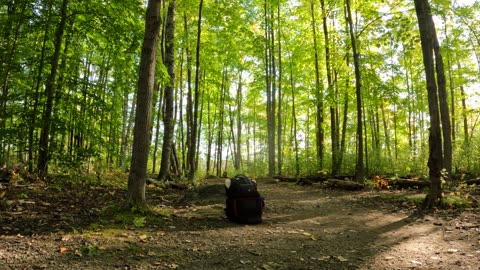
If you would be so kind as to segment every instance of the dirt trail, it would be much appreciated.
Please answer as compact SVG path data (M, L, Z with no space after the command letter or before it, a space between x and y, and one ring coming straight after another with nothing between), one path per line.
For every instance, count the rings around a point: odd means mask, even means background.
M51 230L31 234L21 231L14 233L4 227L21 226L12 219L0 218L0 269L262 269L266 270L295 269L480 269L480 231L478 210L465 211L459 215L413 217L407 207L399 207L384 199L375 192L349 192L308 188L259 180L259 190L267 198L263 224L253 226L232 224L223 215L224 199L220 196L201 198L193 203L185 205L178 204L182 194L149 194L151 202L166 204L174 215L161 227L130 228L122 231L105 228L84 229L81 233L71 233L67 229ZM110 196L98 196L96 200L103 200L108 204ZM75 219L80 219L88 213L80 213ZM91 219L96 213L91 213L83 219ZM0 207L0 214L10 214ZM60 224L51 221L48 226Z

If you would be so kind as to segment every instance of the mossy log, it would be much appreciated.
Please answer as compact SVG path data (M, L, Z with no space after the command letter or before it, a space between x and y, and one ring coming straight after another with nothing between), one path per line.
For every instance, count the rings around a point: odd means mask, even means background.
M226 195L225 194L225 188L224 184L204 184L187 190L183 198L183 202L207 201L213 201L224 200Z
M464 182L468 185L472 185L477 184L475 185L480 185L480 179L469 179L471 180L467 180Z
M424 180L403 179L402 179L393 179L395 180L390 180L388 181L389 185L390 186L401 189L405 189L409 188L414 189L430 187L431 185L430 181Z
M343 180L331 178L329 179L327 179L325 183L330 186L336 188L345 190L349 190L353 191L354 190L360 190L364 188L364 185L350 180Z

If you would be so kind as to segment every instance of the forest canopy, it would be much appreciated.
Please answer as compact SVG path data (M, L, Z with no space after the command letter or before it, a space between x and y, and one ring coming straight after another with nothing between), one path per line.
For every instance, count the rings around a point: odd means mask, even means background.
M351 10L352 30L348 27L345 1L255 0L180 0L176 3L174 60L175 64L172 160L172 174L177 176L246 173L253 176L270 175L354 174L358 152L358 104L363 121L360 128L366 175L387 174L427 174L429 116L427 94L419 32L413 1L390 0L382 1L347 1ZM49 168L49 172L124 170L129 167L132 146L138 74L144 31L146 2L139 0L106 1L30 0L2 0L0 6L0 162L3 167L23 162L31 173ZM454 173L480 173L479 155L480 135L477 125L479 119L480 41L480 3L476 1L430 0L444 64L450 117ZM165 109L165 93L170 77L165 64L165 29L169 1L160 1L160 38L155 75L148 171L154 174L159 173ZM350 29L356 42L361 78L361 93L357 95Z

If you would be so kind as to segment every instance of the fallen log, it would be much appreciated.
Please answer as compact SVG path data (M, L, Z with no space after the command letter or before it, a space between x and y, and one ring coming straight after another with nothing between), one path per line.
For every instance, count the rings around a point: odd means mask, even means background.
M172 181L168 181L164 182L156 180L157 179L147 178L145 182L149 185L155 185L164 188L168 188L180 190L186 190L190 187L187 184L174 182Z
M431 185L430 181L422 180L402 179L395 179L391 180L388 180L388 184L389 186L401 189L405 188L412 188L416 189L421 188L430 187Z
M480 185L480 179L469 179L471 180L467 180L466 179L465 184L470 185L475 185L473 184Z
M332 187L341 189L346 190L360 190L364 188L364 185L357 182L352 181L348 180L343 180L330 178L326 180L326 184Z
M183 197L181 201L185 203L190 203L198 201L219 201L224 200L226 195L225 190L225 184L204 184L197 187L192 188L187 190Z
M328 178L324 176L293 176L295 177L289 176L276 176L273 178L283 182L287 182L296 183L300 185L311 185L314 183L325 182Z

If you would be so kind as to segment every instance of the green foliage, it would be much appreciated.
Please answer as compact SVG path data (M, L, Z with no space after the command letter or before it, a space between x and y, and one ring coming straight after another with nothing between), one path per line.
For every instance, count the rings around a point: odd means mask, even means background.
M324 101L325 159L323 168L318 168L316 157L316 104L312 90L315 86L313 38L309 1L268 1L271 25L265 25L264 1L208 1L204 3L200 49L200 114L199 169L195 174L197 180L206 172L206 150L211 142L211 163L222 162L222 169L231 174L241 171L256 176L267 174L266 59L266 31L274 36L274 43L269 52L276 64L275 85L277 93L282 90L281 123L283 132L281 142L282 174L314 174L322 170L332 171L331 109L335 112L339 137L345 132L345 148L342 153L341 174L354 174L356 157L354 79L350 51L350 42L346 32L342 1L326 1L330 67L335 75L331 88L327 87L325 42L321 25L322 12L319 3L315 3L314 13L317 19L317 44ZM87 0L70 3L57 76L53 118L49 150L49 168L52 173L71 175L68 181L96 185L125 185L125 176L110 177L102 172L128 169L132 141L139 58L143 39L145 8L144 1L130 0L110 2ZM391 173L425 175L428 152L428 110L422 59L417 24L411 2L368 1L354 6L358 47L361 54L362 96L364 103L366 157L365 164L369 175ZM0 82L1 86L0 125L0 163L9 165L18 162L29 164L32 173L36 165L42 113L45 103L44 85L48 77L60 2L19 1L11 13L7 12L8 3L0 7ZM480 28L478 3L462 6L448 1L432 2L446 66L451 74L446 85L453 85L453 96L448 100L456 109L454 165L462 171L479 172L480 139L475 128L478 111L473 101L479 93L471 91L478 81L478 68L473 55L480 50L474 39ZM187 85L188 70L195 77L194 60L196 52L198 1L185 0L177 3L176 34L176 145L180 164L186 155L185 137L191 132L186 127L187 90L195 87L193 80ZM163 62L163 43L158 50L155 94L161 96L167 75ZM241 150L241 169L233 168L232 152ZM241 123L240 149L234 149L238 119ZM64 184L51 182L48 187L61 190ZM164 115L153 112L151 120L162 120ZM101 171L101 179L87 173L93 170ZM466 135L463 131L463 116L468 124ZM219 162L215 154L218 148L223 155ZM241 84L241 94L237 101L236 90ZM466 109L462 108L462 98L466 99ZM464 98L459 89L466 90Z
M147 227L157 227L163 225L167 219L168 220L172 213L172 210L167 207L160 207L144 208L134 207L129 209L125 209L124 205L111 205L102 210L101 221L97 226L105 227L109 227L119 225L126 227L142 228Z
M27 199L29 197L28 194L24 193L20 193L19 195L18 193L18 198L21 199Z
M101 254L102 252L100 248L94 245L90 245L86 244L87 245L83 245L79 246L76 253L80 255L86 255L90 256L97 255Z
M459 192L455 193L449 193L442 197L442 206L448 208L459 208L463 209L465 208L469 208L473 206L473 203L468 194L463 194Z

